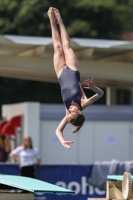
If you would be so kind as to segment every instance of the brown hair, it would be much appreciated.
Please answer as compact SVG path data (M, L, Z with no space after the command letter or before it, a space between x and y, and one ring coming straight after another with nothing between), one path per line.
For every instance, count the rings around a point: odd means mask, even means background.
M25 144L25 140L27 140L27 138L30 142L30 146L28 147L32 149L33 147L32 140L30 136L25 136L23 139L23 145L22 143L23 149L26 149L27 148Z
M5 137L6 136L2 135L0 137L0 148L4 148L5 150Z
M70 122L70 123L75 126L77 127L73 129L72 132L73 133L77 132L83 125L85 121L85 119L84 115L80 114L78 114L78 115L75 119L71 119Z

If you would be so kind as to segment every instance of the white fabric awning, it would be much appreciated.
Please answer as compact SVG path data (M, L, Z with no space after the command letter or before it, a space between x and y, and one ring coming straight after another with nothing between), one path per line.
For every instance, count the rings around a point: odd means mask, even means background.
M76 38L72 38L71 41L76 42L74 43L78 45L76 46L85 47L102 48L122 48L133 49L133 42L117 40L112 40L94 39L86 39ZM22 36L8 35L4 35L4 38L16 44L34 45L47 45L52 44L52 38L46 37L40 37Z
M75 52L79 62L79 68L81 75L81 80L93 77L95 82L101 86L110 86L129 87L133 87L133 42L126 41L112 40L89 39L71 38L71 45ZM42 81L52 82L56 82L58 81L55 74L53 66L53 52L52 37L36 37L26 36L4 35L0 35L0 76L4 77L17 78Z

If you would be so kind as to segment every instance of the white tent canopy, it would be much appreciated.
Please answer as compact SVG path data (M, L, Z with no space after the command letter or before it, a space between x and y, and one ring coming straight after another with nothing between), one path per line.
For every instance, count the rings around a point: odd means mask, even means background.
M71 45L75 52L79 62L79 68L81 75L81 82L85 79L93 77L96 83L104 87L110 86L119 87L126 87L130 88L133 87L133 42L125 41L111 40L89 39L71 38ZM4 77L17 78L32 80L51 82L56 82L58 81L55 74L53 66L53 51L52 38L48 37L36 37L26 36L4 35L0 35L0 76Z

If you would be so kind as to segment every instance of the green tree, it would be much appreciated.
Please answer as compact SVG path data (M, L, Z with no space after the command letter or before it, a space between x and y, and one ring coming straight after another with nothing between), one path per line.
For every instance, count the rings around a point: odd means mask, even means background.
M56 2L53 0L11 0L0 0L0 34L16 34L20 35L41 36L50 36L51 34L49 20L47 16L47 11L50 6L54 6L59 9L63 18L64 22L71 37L101 38L108 39L121 39L121 34L124 32L133 30L133 0L123 1L125 0L94 0L96 1L88 0L57 0Z

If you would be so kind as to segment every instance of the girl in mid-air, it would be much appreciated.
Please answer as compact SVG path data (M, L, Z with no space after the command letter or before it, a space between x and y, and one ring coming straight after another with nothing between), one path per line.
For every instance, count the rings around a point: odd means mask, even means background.
M64 147L68 149L70 148L70 144L74 142L70 141L65 141L64 137L63 136L63 131L67 123L71 123L72 125L76 126L72 131L73 133L79 130L82 126L85 120L85 118L82 113L82 110L103 96L104 92L99 88L95 86L93 79L89 80L89 79L85 80L84 83L86 86L84 88L93 90L96 94L92 96L93 97L87 99L80 82L80 74L78 70L78 62L74 53L70 45L70 40L66 30L59 12L58 9L54 8L55 7L50 7L48 11L48 16L50 20L52 34L52 38L54 49L54 68L58 79L60 84L62 97L64 103L66 108L66 114L65 116L60 123L56 130L56 134L58 138ZM59 35L57 27L57 23L59 25L60 31L60 35Z

